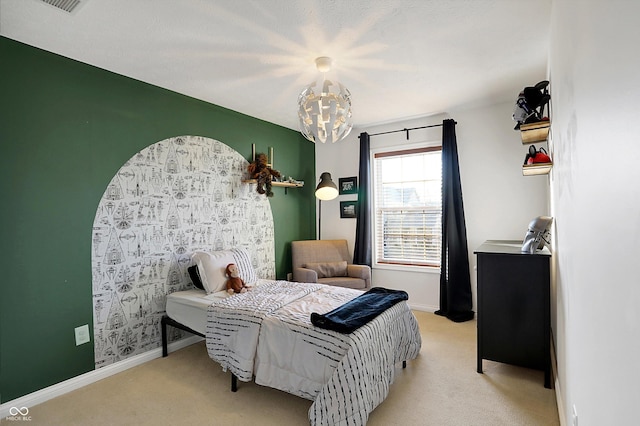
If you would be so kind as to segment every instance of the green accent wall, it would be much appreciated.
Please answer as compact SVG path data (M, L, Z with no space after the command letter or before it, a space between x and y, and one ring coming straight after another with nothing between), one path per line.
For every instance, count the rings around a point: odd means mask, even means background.
M284 278L291 269L290 240L315 239L315 146L295 131L13 41L0 36L0 192L2 203L0 210L0 271L0 404L94 369L93 341L76 347L74 328L86 324L92 329L91 230L98 202L110 180L122 165L141 149L166 138L183 135L205 136L226 143L250 160L252 142L260 153L274 146L277 170L306 182L306 187L298 189L274 188L275 195L270 201L274 218L276 271L278 278Z

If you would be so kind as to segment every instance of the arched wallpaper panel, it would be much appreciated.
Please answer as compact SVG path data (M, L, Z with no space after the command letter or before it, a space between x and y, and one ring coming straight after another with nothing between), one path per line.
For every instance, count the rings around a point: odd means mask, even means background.
M166 295L172 292L193 288L186 268L191 265L191 254L197 250L211 251L242 247L249 251L258 278L275 279L274 228L270 204L265 196L257 194L255 186L240 183L246 177L248 161L236 151L219 141L203 137L183 136L160 141L142 150L124 164L111 180L98 206L92 232L92 280L94 324L95 367L99 368L161 346L160 321L165 312ZM184 332L170 327L170 340L181 338Z

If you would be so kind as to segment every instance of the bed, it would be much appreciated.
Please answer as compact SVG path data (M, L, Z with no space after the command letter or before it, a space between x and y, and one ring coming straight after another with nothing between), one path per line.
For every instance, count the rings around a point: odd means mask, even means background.
M275 388L314 401L309 411L309 420L311 425L365 424L371 411L386 398L397 364L416 358L421 348L421 339L416 320L405 301L398 302L352 333L347 334L314 326L310 318L312 313L326 313L355 300L363 291L312 283L302 283L272 280L258 280L251 292L230 296L224 290L208 294L202 290L191 290L173 293L167 297L167 316L162 320L163 342L163 355L166 356L166 325L172 325L205 337L209 356L232 374L232 390L237 390L237 380L247 382L253 380L258 384Z

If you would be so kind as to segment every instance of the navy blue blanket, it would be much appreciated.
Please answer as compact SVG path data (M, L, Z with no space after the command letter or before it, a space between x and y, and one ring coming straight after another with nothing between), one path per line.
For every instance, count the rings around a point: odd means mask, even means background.
M352 332L372 320L388 308L403 300L408 300L408 294L404 291L387 289L380 287L374 287L360 296L325 314L311 313L311 320L312 324L318 327L335 331L347 334Z

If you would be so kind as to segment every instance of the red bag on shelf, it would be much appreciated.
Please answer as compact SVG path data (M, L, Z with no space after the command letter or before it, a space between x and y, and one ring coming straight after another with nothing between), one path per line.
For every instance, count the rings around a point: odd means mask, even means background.
M545 149L542 147L538 150L535 149L537 148L533 145L529 147L529 153L526 155L524 165L528 165L540 163L551 163L551 160Z

